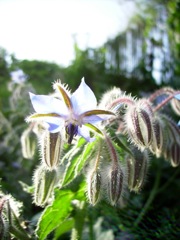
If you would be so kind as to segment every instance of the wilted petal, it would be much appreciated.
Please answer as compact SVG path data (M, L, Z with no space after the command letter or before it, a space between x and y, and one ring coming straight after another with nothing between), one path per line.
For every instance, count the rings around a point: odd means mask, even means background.
M87 142L91 142L95 140L95 138L91 138L90 136L89 129L87 127L83 126L82 127L78 127L78 135L82 136Z
M71 97L71 101L73 105L73 109L75 114L79 115L84 112L87 111L94 109L97 105L97 101L95 96L92 90L88 87L84 81L84 79L82 79L81 83L77 90L73 93Z
M36 95L32 93L28 93L30 94L30 97L34 110L39 113L53 113L51 112L57 113L61 115L66 116L68 114L68 110L64 103L62 101L51 96L41 95Z

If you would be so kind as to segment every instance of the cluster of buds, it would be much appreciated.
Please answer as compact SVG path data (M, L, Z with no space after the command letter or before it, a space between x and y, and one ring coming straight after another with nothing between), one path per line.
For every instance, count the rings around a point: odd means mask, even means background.
M2 240L13 239L10 237L18 237L15 239L30 239L30 235L27 233L26 228L24 225L24 222L21 221L20 216L22 205L21 203L17 201L10 195L6 195L2 192L0 190L0 239Z
M124 164L112 140L108 135L104 133L104 137L97 140L96 148L95 153L93 153L93 159L89 167L87 177L87 185L88 187L87 192L88 198L91 204L94 205L101 199L103 198L108 201L112 205L118 205L122 202L123 196L125 190L126 182L126 174ZM98 144L98 151L97 149Z
M41 133L40 139L39 137L40 146L41 146L40 150L42 161L38 168L35 170L33 179L34 185L34 203L39 206L43 206L48 203L49 199L53 199L53 193L54 187L58 184L59 180L59 169L63 146L63 139L61 133L50 133L49 131L45 130Z
M136 192L140 191L144 184L148 169L150 152L157 157L163 157L171 162L172 167L177 167L180 163L180 130L176 123L160 111L167 103L171 102L171 106L176 114L180 115L180 92L169 88L159 90L147 98L137 99L123 93L120 89L114 88L105 94L98 107L96 104L96 98L83 79L78 89L72 95L61 82L57 82L53 85L60 97L56 97L30 94L31 101L36 112L27 118L26 120L35 126L43 123L43 130L37 133L40 142L42 159L41 164L36 170L34 176L34 201L37 205L44 206L52 196L54 187L56 186L63 187L67 184L79 174L85 165L85 174L87 181L87 195L89 202L93 205L97 204L101 199L105 199L112 205L118 205L122 202L126 189ZM62 159L63 151L63 146L66 141L66 137L69 145L73 145L70 151ZM77 136L82 137L86 142L79 147L75 144ZM25 140L28 149L32 144ZM60 172L64 172L60 182ZM86 94L89 101L86 106ZM30 136L28 131L25 135Z
M163 156L166 159L170 161L172 166L175 167L180 164L180 131L178 125L170 118L163 114L161 110L165 107L164 106L170 102L173 110L179 117L180 113L180 92L174 90L170 88L166 88L159 90L153 94L148 98L136 99L121 93L112 101L110 100L113 93L114 89L109 92L109 99L110 105L107 104L108 100L106 98L107 109L116 109L121 117L117 118L118 125L117 132L123 135L127 135L129 142L133 143L140 151L148 150L152 153L159 157ZM123 113L119 111L123 109Z

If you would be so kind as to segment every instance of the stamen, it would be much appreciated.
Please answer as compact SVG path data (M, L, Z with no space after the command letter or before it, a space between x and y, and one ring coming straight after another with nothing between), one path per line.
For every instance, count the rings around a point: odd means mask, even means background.
M76 136L78 132L78 125L75 125L70 123L70 125L69 123L66 127L66 132L68 136L68 144L71 144L72 141L74 136Z

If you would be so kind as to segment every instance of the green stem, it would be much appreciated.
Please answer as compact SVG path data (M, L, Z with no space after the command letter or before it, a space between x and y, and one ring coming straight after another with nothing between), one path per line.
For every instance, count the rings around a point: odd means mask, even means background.
M93 211L91 211L91 208L90 210L91 212L90 211L89 216L89 240L94 240L94 236L93 225L93 217L91 213Z
M82 234L83 228L86 212L86 205L84 201L83 201L81 202L80 202L76 209L75 220L74 228L72 230L71 236L71 240L81 240L82 238Z
M158 166L158 170L154 184L153 188L151 192L147 201L141 211L134 223L134 228L137 227L143 218L145 214L146 214L149 209L149 208L155 197L158 191L157 191L159 186L161 175L161 170L160 166Z

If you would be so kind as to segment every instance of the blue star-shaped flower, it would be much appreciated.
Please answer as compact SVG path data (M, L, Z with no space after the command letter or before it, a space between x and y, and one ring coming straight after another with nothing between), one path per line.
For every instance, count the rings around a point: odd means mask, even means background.
M30 96L32 104L36 113L31 115L25 119L29 122L34 121L42 121L48 124L48 129L51 133L55 133L61 131L64 127L68 136L68 143L70 144L72 141L74 136L79 135L86 139L88 141L94 140L90 136L89 127L97 132L101 132L95 125L100 122L108 119L114 115L114 113L106 110L97 109L97 101L95 96L91 89L85 83L84 79L82 79L81 83L77 90L72 94L68 91L66 87L59 82L55 82L53 86L57 93L60 94L60 98L52 97L54 96L37 95L30 93Z

